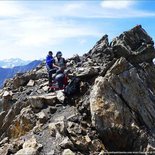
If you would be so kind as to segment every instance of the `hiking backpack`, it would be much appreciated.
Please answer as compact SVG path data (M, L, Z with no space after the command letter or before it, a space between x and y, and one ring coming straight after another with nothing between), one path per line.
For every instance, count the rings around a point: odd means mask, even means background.
M67 96L71 96L76 94L80 92L80 79L76 77L75 76L65 88L64 90L64 94Z

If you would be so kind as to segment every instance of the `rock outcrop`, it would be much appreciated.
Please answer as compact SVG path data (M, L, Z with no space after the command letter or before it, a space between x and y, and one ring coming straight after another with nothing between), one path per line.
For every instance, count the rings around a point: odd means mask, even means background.
M80 80L80 93L69 97L64 95L62 90L54 92L48 92L48 81L46 68L44 62L35 69L24 74L19 74L6 82L3 89L0 93L1 98L0 103L1 110L0 117L0 154L13 154L17 155L22 154L40 155L47 154L79 155L86 154L104 154L112 151L117 152L150 152L155 151L155 67L152 61L155 55L154 43L152 39L140 25L139 25L128 31L124 32L109 43L107 34L103 36L90 51L81 57L77 55L67 60L67 68L70 70L69 77L77 76Z

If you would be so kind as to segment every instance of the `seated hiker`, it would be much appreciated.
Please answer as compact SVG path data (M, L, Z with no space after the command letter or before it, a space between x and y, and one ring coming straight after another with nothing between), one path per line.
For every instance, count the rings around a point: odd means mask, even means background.
M64 83L64 79L65 77L64 73L58 73L55 77L55 83L56 81L58 85L58 89L63 89Z
M54 76L53 78L54 80L53 84L50 86L50 90L52 91L57 90L61 90L65 88L68 83L68 80L67 73L62 70L58 70Z
M65 70L66 68L66 61L62 56L62 52L60 51L59 50L56 54L55 64L61 68L61 70Z
M53 52L51 51L50 50L46 58L46 65L48 72L49 76L48 77L49 81L49 85L53 84L52 83L52 74L57 72L55 71L58 69L60 69L60 67L56 65L55 66L55 61L53 57Z

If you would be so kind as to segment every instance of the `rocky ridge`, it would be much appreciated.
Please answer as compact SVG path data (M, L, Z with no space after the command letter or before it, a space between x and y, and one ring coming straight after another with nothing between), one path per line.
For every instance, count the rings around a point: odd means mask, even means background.
M80 87L80 93L68 98L62 93L64 91L48 92L48 81L46 68L44 63L39 66L35 69L24 74L18 74L12 79L8 80L5 84L3 89L0 93L0 105L2 110L0 114L0 154L6 155L10 154L21 155L70 155L97 154L101 155L112 151L116 152L120 151L125 152L131 151L140 152L149 152L155 150L155 73L155 67L151 60L155 57L154 41L139 24L130 30L122 33L122 34L109 43L107 35L103 36L90 51L81 57L77 55L69 59L67 65L70 72L70 77L74 75L80 78L81 82Z

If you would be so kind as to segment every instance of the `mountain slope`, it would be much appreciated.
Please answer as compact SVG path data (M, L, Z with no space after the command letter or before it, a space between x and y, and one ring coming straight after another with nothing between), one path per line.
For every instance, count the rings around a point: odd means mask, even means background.
M154 154L155 150L155 67L151 60L155 57L154 44L151 37L147 34L143 28L139 25L128 31L124 32L110 43L108 41L108 36L106 35L101 38L91 50L80 58L77 64L77 57L69 58L66 68L70 69L70 78L76 75L80 80L80 91L75 94L68 96L64 94L63 90L52 92L48 92L48 79L46 67L43 63L35 69L20 75L16 75L13 79L9 79L0 93L0 104L3 110L0 114L0 154L7 154L22 155L26 154L41 155L49 154L62 155L75 155L112 154L139 154Z
M39 65L42 61L38 60L35 60L30 63L26 65L22 66L18 66L11 68L0 68L0 87L4 86L3 85L3 83L6 79L11 78L17 73L21 73L20 72L22 73L30 70L34 68Z
M12 59L8 59L0 60L0 67L5 68L12 68L16 66L21 66L26 65L32 61L27 60L27 61L17 58L10 58Z

